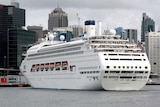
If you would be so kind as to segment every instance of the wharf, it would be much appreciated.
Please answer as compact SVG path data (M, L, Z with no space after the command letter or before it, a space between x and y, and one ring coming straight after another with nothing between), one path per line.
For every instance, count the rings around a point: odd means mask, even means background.
M30 87L30 85L28 84L0 84L0 87Z
M148 83L145 85L160 85L160 83Z

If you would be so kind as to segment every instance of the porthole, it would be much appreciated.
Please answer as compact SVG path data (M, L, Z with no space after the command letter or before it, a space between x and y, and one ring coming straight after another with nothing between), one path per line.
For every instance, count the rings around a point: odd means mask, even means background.
M106 68L109 68L109 66L106 66Z

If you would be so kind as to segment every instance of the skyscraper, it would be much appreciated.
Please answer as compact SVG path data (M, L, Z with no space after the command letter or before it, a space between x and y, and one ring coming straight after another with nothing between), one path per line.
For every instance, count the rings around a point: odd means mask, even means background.
M141 42L145 42L145 36L146 32L154 32L155 30L155 24L154 20L150 18L150 17L145 14L147 13L143 13L142 21L141 30Z
M116 35L120 35L122 39L123 38L126 39L127 37L126 38L126 33L125 29L122 28L124 27L117 27L119 28L115 28L116 32Z
M36 41L39 41L42 37L43 39L43 27L39 26L27 26L27 29L30 31L35 31L36 33Z
M83 34L83 27L79 25L71 25L73 26L69 26L73 29L73 37L77 37Z
M0 67L3 67L4 66L4 62L5 58L4 60L5 56L7 60L8 57L6 56L8 55L7 50L8 52L7 48L8 49L7 47L8 43L7 38L8 40L8 31L13 28L22 28L20 27L25 26L25 10L23 9L17 8L13 6L9 6L1 5L0 8L0 39L1 37L0 42ZM7 63L6 60L5 62Z
M28 49L29 45L30 44L31 44L35 43L36 37L36 32L32 31L28 31L23 29L13 28L14 29L9 29L8 31L8 35L7 39L8 37L7 42L8 40L7 49L7 57L6 55L7 60L6 67L17 69L19 69L19 67L21 63L22 59L23 61L24 56L21 55L24 54L25 54L27 49Z
M137 34L137 30L135 29L125 29L127 38L128 38L130 43L138 43Z
M145 47L147 55L149 59L151 65L151 69L152 73L157 74L158 74L159 77L160 77L160 32L148 32L146 35L145 40L146 44L145 42ZM160 82L160 78L159 78L159 82Z
M18 69L22 59L22 54L24 47L25 46L32 43L32 45L35 41L35 32L31 31L27 31L21 28L24 26L25 26L25 11L24 9L20 9L18 3L11 3L14 4L14 5L0 5L0 42L0 68L11 68ZM14 6L16 4L18 5Z
M48 30L52 31L54 29L52 28L59 27L68 27L68 14L63 11L62 8L56 7L58 8L56 8L49 14L48 25Z

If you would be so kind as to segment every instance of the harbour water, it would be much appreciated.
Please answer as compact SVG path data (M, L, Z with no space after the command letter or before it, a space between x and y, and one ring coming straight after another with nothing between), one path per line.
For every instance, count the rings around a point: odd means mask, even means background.
M33 89L29 87L24 87L20 88L16 87L0 87L0 107L159 107L160 103L160 85L146 85L142 90L138 91L130 91L126 92L114 91L87 91L67 90L58 90L38 89Z

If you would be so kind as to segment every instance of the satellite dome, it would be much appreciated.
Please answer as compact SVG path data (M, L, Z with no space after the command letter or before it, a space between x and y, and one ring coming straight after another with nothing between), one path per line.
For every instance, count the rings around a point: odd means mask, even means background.
M110 29L109 32L111 35L116 35L116 30L114 29Z
M54 32L53 35L57 35L57 32Z
M64 41L65 40L65 36L63 35L61 35L60 38L61 41Z
M55 38L54 37L53 33L49 33L49 37L48 35L49 41L51 41Z

